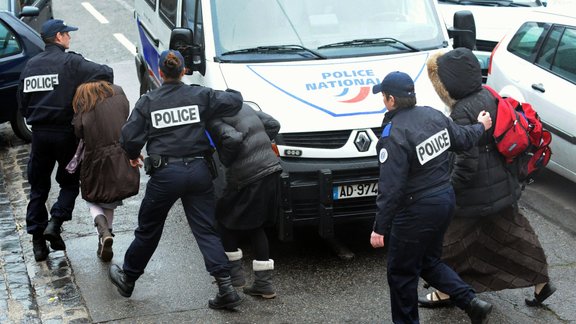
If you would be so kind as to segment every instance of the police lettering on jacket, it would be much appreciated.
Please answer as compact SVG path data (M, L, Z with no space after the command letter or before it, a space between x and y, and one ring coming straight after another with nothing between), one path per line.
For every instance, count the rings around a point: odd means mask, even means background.
M416 146L416 151L418 159L421 165L423 165L429 161L433 159L450 148L450 137L447 129L443 129L443 130L433 135L421 143Z
M49 91L53 90L55 85L59 85L58 74L50 74L48 75L40 75L27 77L24 79L24 83L23 92L26 93L42 91Z
M199 112L198 105L190 105L192 106L187 106L164 109L156 111L151 112L151 118L153 127L158 129L163 128L181 125L197 123L200 122L200 117Z

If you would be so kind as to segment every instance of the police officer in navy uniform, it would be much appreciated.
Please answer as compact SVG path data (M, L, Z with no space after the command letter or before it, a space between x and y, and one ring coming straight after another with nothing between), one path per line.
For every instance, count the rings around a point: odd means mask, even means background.
M62 223L71 219L76 198L79 193L79 173L70 174L64 169L76 151L77 143L72 123L73 115L72 101L77 87L81 84L91 80L105 80L113 83L113 70L107 66L88 61L79 54L65 51L70 47L70 32L79 28L66 25L61 19L51 19L42 24L41 35L45 45L45 51L30 59L21 74L18 92L19 109L33 129L31 149L27 172L30 189L30 198L26 214L27 232L33 235L33 250L36 261L42 261L47 258L49 251L45 242L49 240L53 250L65 250L66 246L60 235ZM56 179L60 187L60 192L50 211L51 218L49 222L46 204L51 185L51 178L56 162L58 163Z
M384 103L388 110L383 121L383 131L377 147L380 169L379 190L376 202L378 209L370 240L373 247L384 247L385 237L388 248L387 277L390 290L393 323L419 323L417 287L420 276L430 285L450 294L457 306L466 311L473 323L484 323L492 309L491 305L476 297L474 290L459 278L453 270L441 262L443 237L451 218L456 200L450 181L448 150L468 150L492 124L489 114L483 111L479 115L477 125L458 126L441 112L431 107L417 106L413 80L404 72L390 72L381 83L373 87L373 94L382 93Z
M242 300L232 286L228 261L219 236L213 226L215 222L215 199L209 161L205 158L211 155L212 148L206 134L205 125L211 119L235 115L242 107L243 99L240 93L233 90L219 91L196 85L186 85L180 80L185 73L183 56L177 51L168 50L161 53L159 64L160 75L164 81L162 86L142 96L138 101L127 122L122 129L121 144L134 166L138 165L141 150L145 144L148 157L143 164L152 166L151 177L147 184L145 196L142 201L138 217L138 224L133 241L126 252L122 268L115 264L110 267L110 278L122 296L131 297L136 280L142 275L160 240L167 214L177 199L181 199L188 222L204 259L206 269L216 280L219 290L215 298L209 300L209 307L217 309L224 308L230 309L240 304Z

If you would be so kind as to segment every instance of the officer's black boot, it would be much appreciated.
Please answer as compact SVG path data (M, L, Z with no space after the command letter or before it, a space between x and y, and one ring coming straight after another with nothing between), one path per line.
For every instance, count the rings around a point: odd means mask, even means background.
M128 278L122 269L118 265L112 264L109 270L109 276L112 282L117 288L118 292L125 297L130 297L134 289L135 281Z
M218 292L215 298L209 300L209 307L213 309L221 309L225 308L228 309L232 309L240 304L241 304L242 300L232 285L230 276L225 277L215 277L216 281L218 285Z
M47 259L49 252L49 250L46 244L46 241L43 235L44 234L34 234L33 237L32 241L33 243L33 247L34 257L36 261L43 261Z
M465 311L468 315L471 320L471 324L483 324L488 322L488 317L492 310L493 306L490 304L482 300L477 297L475 297L465 309Z
M253 296L259 296L264 298L269 299L276 297L276 294L274 290L271 282L272 272L274 268L274 261L271 259L267 261L263 261L253 260L254 279L254 283L249 287L245 287L243 291L245 294Z
M61 232L62 221L56 218L52 217L49 222L43 234L46 240L50 241L51 248L54 250L65 250L66 248L65 244L60 234Z
M235 288L240 288L244 287L246 283L242 265L242 259L243 255L241 249L237 249L237 251L233 252L225 252L228 258L230 267L230 273L232 284Z
M94 220L95 227L97 227L99 238L97 254L100 259L105 262L109 262L113 257L113 252L112 248L113 242L113 237L109 229L109 225L105 216L103 215L97 215Z

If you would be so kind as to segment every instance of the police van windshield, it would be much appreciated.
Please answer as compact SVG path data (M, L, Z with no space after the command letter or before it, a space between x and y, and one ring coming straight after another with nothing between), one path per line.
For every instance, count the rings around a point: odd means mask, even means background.
M353 1L335 0L212 0L212 17L217 60L224 61L251 61L314 60L338 57L353 57L374 55L391 54L444 47L446 46L442 30L443 26L435 13L433 0L357 0Z

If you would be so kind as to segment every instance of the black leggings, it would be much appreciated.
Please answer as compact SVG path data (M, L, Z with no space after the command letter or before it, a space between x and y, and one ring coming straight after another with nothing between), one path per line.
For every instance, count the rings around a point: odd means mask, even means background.
M227 229L222 226L219 226L223 246L226 252L234 252L238 249L240 240L249 237L251 241L255 259L259 261L269 261L269 246L267 236L265 231L263 228L259 228L248 230L233 230Z

